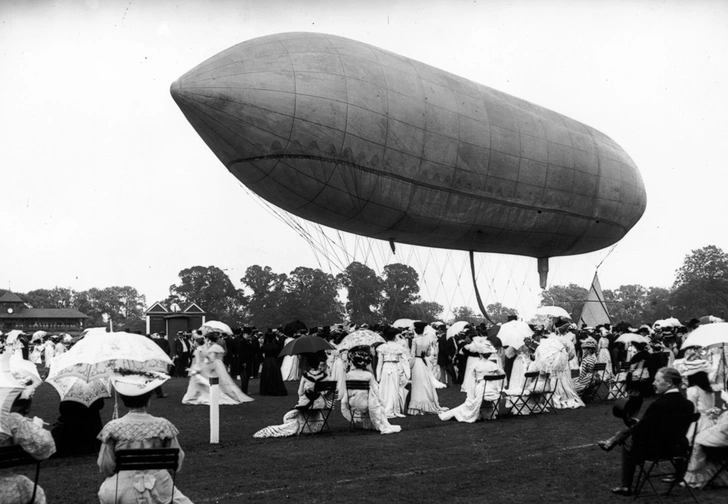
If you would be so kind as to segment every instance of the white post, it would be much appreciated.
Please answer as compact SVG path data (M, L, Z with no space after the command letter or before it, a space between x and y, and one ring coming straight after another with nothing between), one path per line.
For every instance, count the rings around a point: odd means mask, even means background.
M210 389L210 443L215 444L219 443L219 377L209 377Z

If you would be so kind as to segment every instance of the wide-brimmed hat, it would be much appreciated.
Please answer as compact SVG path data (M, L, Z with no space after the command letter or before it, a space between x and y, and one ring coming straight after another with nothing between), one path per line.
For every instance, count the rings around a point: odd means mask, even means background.
M466 349L474 353L483 354L491 354L496 352L496 349L491 342L486 339L482 338L478 338L465 346Z
M595 349L597 348L597 342L594 338L590 337L585 338L581 343L581 348L584 349L588 348Z
M685 377L693 375L699 372L703 372L708 373L711 371L711 367L710 363L706 360L700 359L694 360L682 360L679 370L682 376Z
M134 370L116 369L112 375L111 380L113 386L118 393L127 396L139 396L151 391L160 386L170 378L168 374L152 371L140 371Z

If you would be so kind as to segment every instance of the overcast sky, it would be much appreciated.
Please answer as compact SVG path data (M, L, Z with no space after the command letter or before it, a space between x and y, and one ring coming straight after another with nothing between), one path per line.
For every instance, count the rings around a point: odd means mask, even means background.
M418 60L556 111L602 131L620 144L639 166L647 191L647 211L641 220L614 250L552 261L550 285L574 282L587 288L598 264L602 288L616 288L623 284L669 287L686 254L712 243L728 252L725 185L728 133L728 1L431 1L427 0L309 1L190 1L35 1L0 2L0 69L0 188L1 245L0 284L17 292L60 286L77 290L128 284L146 295L148 304L165 297L182 269L197 265L221 267L237 285L249 265L270 266L276 273L288 273L297 266L330 267L301 237L240 186L192 129L169 95L169 84L196 65L238 42L278 32L309 31L345 36ZM489 302L500 301L526 312L536 305L538 292L535 260L493 256L480 259L479 280ZM371 266L379 273L384 262L406 261L460 284L436 287L431 279L423 296L447 304L475 306L463 268L463 255L401 250L391 259L386 243Z

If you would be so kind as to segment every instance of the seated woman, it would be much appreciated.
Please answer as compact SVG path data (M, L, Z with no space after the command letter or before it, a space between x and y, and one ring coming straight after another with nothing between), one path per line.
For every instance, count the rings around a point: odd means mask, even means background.
M210 404L210 392L209 377L219 377L219 405L233 405L254 400L243 392L229 374L222 360L225 353L224 349L218 343L219 335L213 332L206 335L207 343L205 350L199 345L195 351L193 364L190 368L190 381L187 392L181 402L185 404Z
M473 386L470 388L465 402L459 406L450 410L441 412L438 415L441 420L446 421L454 418L458 421L471 423L483 418L481 408L483 400L496 401L500 398L500 386L494 382L486 382L483 378L487 375L505 374L503 370L490 358L495 355L496 349L488 340L482 338L469 344L469 350L478 355L478 359L471 368ZM486 416L490 419L492 410Z
M597 343L595 339L591 337L587 337L582 343L582 360L579 375L574 381L574 388L578 394L582 394L592 383L594 375L594 368L597 361L596 355L597 347Z
M27 416L30 410L31 402L30 397L25 397L22 393L14 401L7 416L0 416L0 447L19 445L29 454L39 460L47 459L56 451L55 444L50 432L43 428L43 421L36 417L31 419ZM23 475L15 475L8 471L0 471L0 501L4 504L27 504L31 500L35 483ZM46 498L43 490L39 485L36 490L35 500L31 501L36 504L46 504Z
M383 434L401 432L401 426L391 425L384 412L379 392L379 385L371 372L367 369L373 359L367 350L358 350L352 349L349 353L349 359L353 367L346 375L346 380L366 381L370 384L368 390L349 390L343 395L341 403L341 413L347 420L352 421L353 414L355 426L360 428L376 430Z
M728 473L722 471L715 477L721 466L721 459L712 457L710 450L716 448L728 449L728 411L724 410L714 425L701 431L696 434L692 455L685 478L686 482L692 487L702 487L715 475L711 485L720 486L728 486ZM725 391L721 393L724 401L728 400L728 395Z
M115 472L115 454L118 449L180 448L177 471L181 469L184 456L177 439L178 429L167 419L150 415L147 410L153 390L164 383L170 377L162 373L118 370L111 379L113 385L129 412L123 417L106 423L98 437L102 443L97 462L101 473L106 478L98 493L100 504L136 504L141 503L154 504L169 503L173 493L173 502L177 504L191 504L190 500L173 485L172 476L165 470L127 471Z
M303 433L315 433L320 431L324 424L321 409L332 404L335 399L335 391L324 394L314 391L316 383L323 381L331 381L324 370L326 366L326 355L310 354L306 360L308 369L301 377L298 390L298 401L294 408L286 413L283 418L283 424L265 427L254 434L254 438L285 437Z

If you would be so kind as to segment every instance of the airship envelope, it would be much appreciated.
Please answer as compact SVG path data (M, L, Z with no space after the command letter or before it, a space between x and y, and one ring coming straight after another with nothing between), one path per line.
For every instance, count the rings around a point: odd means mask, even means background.
M221 52L189 71L172 84L171 94L189 122L230 172L250 189L273 204L300 217L344 231L395 242L432 247L524 255L539 258L586 253L617 243L637 222L646 208L646 193L640 173L629 156L614 141L597 130L545 108L394 53L342 37L312 33L284 33L249 40Z

